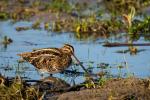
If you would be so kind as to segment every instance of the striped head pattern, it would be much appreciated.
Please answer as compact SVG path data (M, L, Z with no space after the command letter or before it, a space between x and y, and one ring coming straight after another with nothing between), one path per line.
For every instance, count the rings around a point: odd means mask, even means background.
M69 44L63 44L65 45L61 48L63 52L67 53L71 55L74 54L74 50L73 46L72 46Z

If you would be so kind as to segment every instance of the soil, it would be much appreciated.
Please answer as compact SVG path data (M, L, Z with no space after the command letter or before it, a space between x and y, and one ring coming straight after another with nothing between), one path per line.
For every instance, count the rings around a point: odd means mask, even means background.
M78 91L74 91L65 93L55 96L49 98L49 100L81 100L150 100L150 85L149 87L150 81L147 79L129 78L124 78L126 79L121 78L123 79L111 79L107 81L104 85L99 87L100 88L87 89Z

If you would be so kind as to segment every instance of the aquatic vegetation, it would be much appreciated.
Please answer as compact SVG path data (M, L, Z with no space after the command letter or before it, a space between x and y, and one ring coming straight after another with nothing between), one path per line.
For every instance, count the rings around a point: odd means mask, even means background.
M34 14L38 11L36 9L24 8L21 7L17 9L14 9L14 11L10 13L10 18L12 18L14 20L26 20L30 19L33 15L36 15Z
M107 79L105 77L101 77L100 79L99 77L98 84L98 85L102 86L106 83Z
M86 88L95 88L95 84L93 82L89 82L84 84Z
M104 76L102 76L98 78L94 80L93 80L89 77L86 78L86 81L81 85L83 85L87 88L98 88L104 85L106 85L104 84L108 81L106 80L110 80Z
M144 37L145 39L149 37L150 31L150 24L149 26L150 22L150 17L146 17L143 21L133 20L132 25L129 29L129 33L131 33L127 36L129 36L130 40L135 41L136 41L140 39L140 37Z
M140 33L145 34L145 35L150 33L150 24L149 26L150 22L150 17L146 17L143 21L139 21L134 23L132 29L131 27L131 32L136 34Z
M69 31L70 33L70 31L75 33L75 37L78 39L84 39L84 40L92 38L90 39L96 39L100 37L103 38L108 38L111 34L109 33L116 33L121 31L122 29L123 31L122 25L123 27L123 23L114 18L113 20L113 18L109 20L97 20L95 15L92 15L92 16L80 19L77 19L73 18L62 20L64 19L58 18L58 20L56 21L54 21L51 27L52 27L52 31L59 32Z
M76 28L76 32L79 33L83 33L81 32L85 33L90 31L90 29L88 29L89 27L88 28L88 24L87 20L83 20L85 19L81 20L81 24L80 22L79 24Z
M60 12L68 12L69 13L72 9L72 7L67 0L52 0L49 5L49 9L53 12L59 11Z
M13 42L13 40L7 36L4 36L3 41L2 39L2 44L7 45Z
M33 7L38 7L43 4L42 3L40 0L39 0L34 1L31 5Z
M5 12L0 12L0 20L5 20L9 18L9 14Z
M133 34L131 33L132 23L133 19L135 15L135 8L133 7L131 7L131 10L129 14L123 14L123 17L126 24L128 30L128 34Z
M41 22L42 21L38 20L34 22L31 27L34 29L41 29L41 28L40 24L41 26Z
M96 88L96 84L95 84L93 79L91 77L87 76L86 78L85 76L86 80L85 83L82 85L85 85L86 88Z
M16 1L22 4L28 3L28 1L26 0L18 0Z
M106 29L108 29L107 23L106 25L104 21L97 21L96 18L90 17L88 18L87 18L77 21L74 25L75 29L74 27L75 30L74 31L76 32L75 36L79 39L86 39L92 37L92 38L99 37L107 37L109 32L107 31L110 31Z
M37 20L39 21L35 21L31 26L20 26L16 27L16 31L24 31L32 29L41 29L41 21ZM48 23L47 25L46 23L47 26L43 26L45 27L43 28L48 28ZM46 30L47 29L45 29L45 30ZM45 25L45 24L44 24L44 25Z
M61 17L59 17L58 15L56 16L57 20L53 22L51 26L52 30L52 31L57 32L74 32L74 24L76 20L77 22L77 20L73 18L65 19L61 19Z
M150 5L150 1L148 0L131 0L133 1L129 0L105 0L104 2L108 10L114 15L118 15L130 12L130 8L133 7L135 8L137 12L139 12L143 9L140 9Z
M50 23L49 22L45 22L44 25L44 29L48 31L50 30Z
M60 20L53 22L52 27L52 31L57 32L63 31L62 30L62 21L58 21Z

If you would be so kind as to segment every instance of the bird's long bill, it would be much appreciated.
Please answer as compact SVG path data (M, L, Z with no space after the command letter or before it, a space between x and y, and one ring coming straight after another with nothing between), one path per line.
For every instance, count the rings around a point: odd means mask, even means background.
M89 74L89 73L81 63L77 57L73 54L72 55L80 66L81 66L84 71Z

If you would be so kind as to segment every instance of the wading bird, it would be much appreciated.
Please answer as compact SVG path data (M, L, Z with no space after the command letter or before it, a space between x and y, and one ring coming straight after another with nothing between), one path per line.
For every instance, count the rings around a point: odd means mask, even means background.
M80 66L87 72L87 71L84 67L76 57L74 54L74 50L73 46L72 46L69 44L64 44L64 46L60 48L46 48L34 50L31 52L25 52L17 55L21 56L21 57L26 61L30 63L36 67L39 71L43 73L46 72L50 73L51 74L61 72L65 70L65 69L69 67L72 61L72 57L74 57L77 61Z

